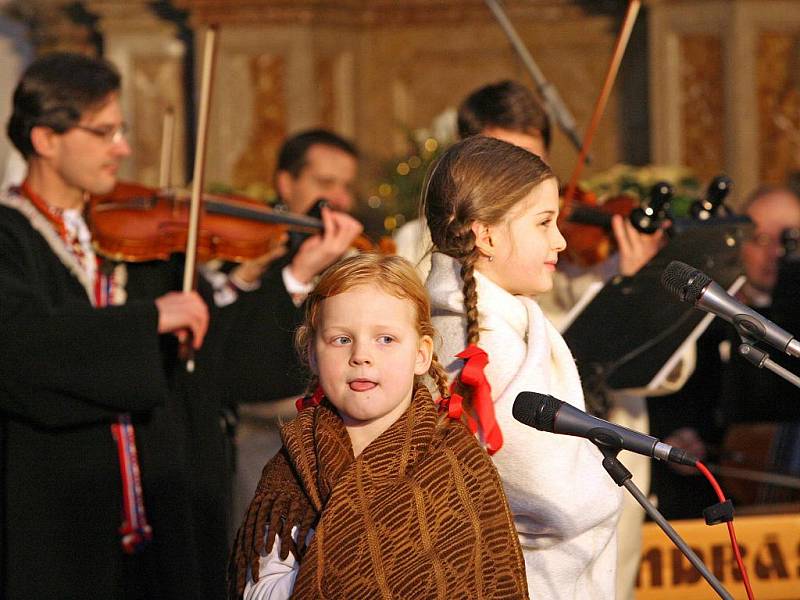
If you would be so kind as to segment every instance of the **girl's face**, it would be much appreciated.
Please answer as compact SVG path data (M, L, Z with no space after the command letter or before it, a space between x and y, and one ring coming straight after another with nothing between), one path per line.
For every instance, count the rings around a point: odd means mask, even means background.
M412 302L389 294L377 285L365 284L325 299L322 303L319 326L312 342L312 360L326 396L337 409L351 436L355 451L358 447L354 435L360 436L363 447L393 424L407 409L411 401L415 375L425 374L430 366L433 342L429 336L418 336L416 311Z
M555 224L559 209L559 198L556 180L551 178L539 184L496 225L489 226L478 223L473 224L477 244L482 251L481 257L476 264L477 269L511 294L533 296L547 292L552 288L558 253L565 249L567 243ZM493 260L489 261L487 256L492 256Z

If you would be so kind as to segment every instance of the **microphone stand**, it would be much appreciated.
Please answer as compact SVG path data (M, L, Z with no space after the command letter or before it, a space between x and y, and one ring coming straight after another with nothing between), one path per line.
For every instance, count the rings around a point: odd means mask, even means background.
M754 365L759 368L766 368L781 377L788 382L800 388L800 377L771 360L767 352L754 346L752 341L744 337L742 342L738 347L738 353L744 358Z
M546 79L523 42L500 4L497 0L485 0L486 4L491 11L527 70L536 84L538 92L550 117L558 123L562 130L579 152L583 148L583 143L577 131L575 120L553 84ZM590 157L586 156L586 162L591 163Z
M613 480L619 486L624 486L644 509L647 513L658 525L718 594L723 600L733 600L733 596L729 593L703 562L648 499L632 480L632 473L616 458L621 448L614 448L599 442L595 442L604 457L602 464ZM614 434L604 430L605 433Z

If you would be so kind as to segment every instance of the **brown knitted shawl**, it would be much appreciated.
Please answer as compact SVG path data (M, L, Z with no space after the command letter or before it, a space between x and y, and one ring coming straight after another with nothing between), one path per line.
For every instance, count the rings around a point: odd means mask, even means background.
M284 447L267 465L234 545L229 576L230 598L241 598L249 566L257 579L259 554L271 551L275 536L280 537L282 558L292 552L301 564L291 598L314 599L400 598L405 599L503 598L508 599L528 598L524 563L503 489L490 459L464 424L449 419L441 422L427 389L419 386L409 410L354 459L349 436L335 409L326 400L318 407L304 410L281 430ZM316 530L308 548L303 545L310 527ZM300 530L295 544L290 533L295 525Z

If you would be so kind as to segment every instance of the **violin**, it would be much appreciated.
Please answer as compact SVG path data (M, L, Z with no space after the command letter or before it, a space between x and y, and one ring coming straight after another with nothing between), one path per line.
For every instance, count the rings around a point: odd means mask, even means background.
M635 229L643 233L652 234L659 230L664 222L673 219L670 202L675 190L667 182L659 182L653 186L649 201L638 206L638 201L635 197L624 194L610 198L602 204L598 204L596 194L577 188L569 205L565 204L559 216L558 226L567 243L566 256L567 260L581 267L589 267L604 261L617 247L611 224L613 215L620 215L630 220Z
M613 215L620 214L627 217L633 209L636 200L630 196L624 195L611 198L602 205L597 205L597 196L593 193L578 189L570 207L564 206L559 214L558 227L568 245L563 255L568 262L581 267L589 267L602 262L612 254L617 246L611 229L611 219Z
M185 251L188 238L190 201L188 196L170 191L157 190L133 183L119 182L111 193L90 199L88 221L98 253L114 260L126 262L140 262L154 260L166 260L173 254ZM201 262L217 259L233 262L244 262L264 255L285 242L286 232L293 231L315 234L323 230L322 221L317 218L289 213L273 209L256 200L242 197L210 194L204 194L202 200L200 225L197 235L197 258ZM353 242L357 250L390 253L391 249L384 240L378 246L363 234Z
M584 193L583 200L575 199L579 192L578 181L588 158L591 145L607 103L635 22L641 6L641 0L630 0L615 45L605 78L582 143L577 162L564 194L558 225L567 242L566 259L581 266L587 267L601 262L610 255L615 246L613 236L609 235L612 214L622 214L627 216L633 212L633 200L625 197L604 203L601 208ZM569 224L572 219L576 222L582 211L574 209L582 207L596 214L605 213L608 225L600 225L599 229L590 230L573 227ZM599 227L594 222L593 227Z
M792 453L800 450L800 427L795 423L762 422L758 423L738 423L730 426L725 436L720 464L716 468L726 492L741 505L774 505L773 508L785 508L786 504L800 502L800 477L791 460Z
M640 203L637 197L623 194L610 198L600 205L594 193L585 191L579 187L575 189L571 203L567 204L565 196L558 223L559 228L567 241L566 259L579 266L588 267L602 262L616 249L616 242L611 226L612 217L618 214L628 219L636 230L649 235L663 228L668 235L680 233L690 223L701 223L723 217L732 217L733 213L723 202L734 186L732 180L724 175L719 175L710 182L704 197L696 200L689 206L690 219L676 219L672 212L673 186L663 181L653 184L648 201Z

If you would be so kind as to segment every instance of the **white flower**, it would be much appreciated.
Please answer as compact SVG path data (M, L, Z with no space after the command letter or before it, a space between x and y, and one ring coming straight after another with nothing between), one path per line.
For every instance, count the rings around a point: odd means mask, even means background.
M433 137L439 141L441 145L448 145L454 141L457 137L457 113L456 109L452 107L448 107L433 119L432 125Z

